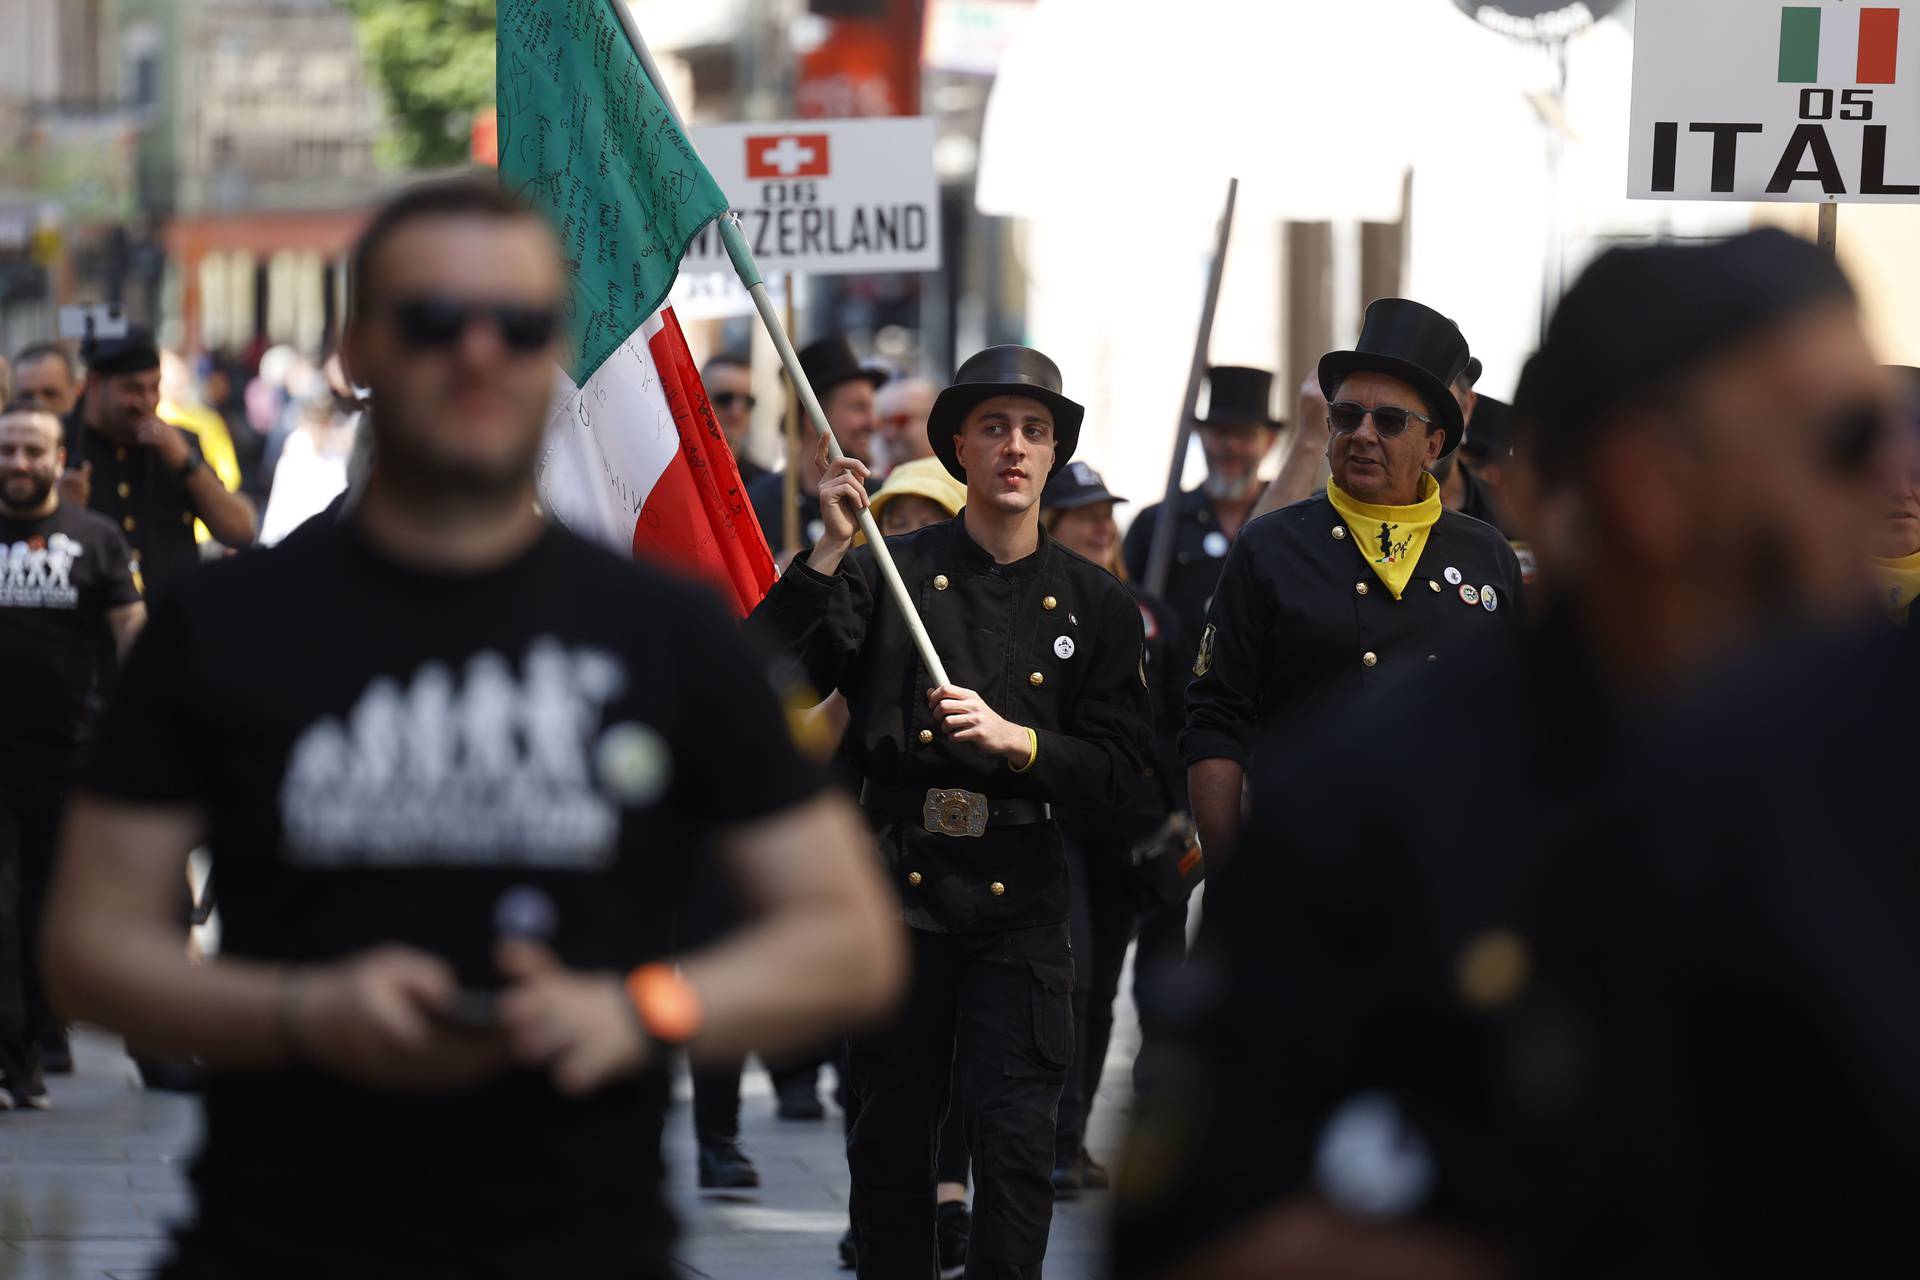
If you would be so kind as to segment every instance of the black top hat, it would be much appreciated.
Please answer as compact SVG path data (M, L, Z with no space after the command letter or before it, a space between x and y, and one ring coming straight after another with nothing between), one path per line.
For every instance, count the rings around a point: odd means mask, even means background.
M1469 386L1476 386L1483 375L1483 366L1478 357L1470 357L1459 377L1464 379Z
M1255 368L1217 365L1207 370L1210 393L1207 414L1198 420L1202 425L1229 426L1258 424L1277 427L1282 424L1271 414L1271 393L1273 373Z
M1409 384L1426 403L1429 413L1444 430L1443 458L1459 446L1465 425L1461 408L1451 392L1451 384L1467 365L1470 349L1456 324L1427 306L1411 300L1390 298L1377 300L1368 306L1361 336L1354 350L1329 352L1320 359L1317 375L1326 398L1333 400L1343 379L1356 372L1376 372Z
M964 482L966 473L957 460L956 436L973 406L994 396L1011 395L1027 397L1046 405L1054 416L1055 454L1052 471L1057 472L1071 457L1077 445L1085 409L1063 395L1061 374L1052 360L1036 350L1015 344L987 348L964 361L951 384L937 396L928 420L928 443L950 473Z
M801 367L816 396L823 401L831 388L845 382L863 378L876 388L888 381L889 375L883 370L862 366L849 343L843 336L819 339L797 353Z
M153 333L141 328L130 328L125 334L117 337L97 337L83 344L81 357L89 372L107 376L150 371L160 366L160 357Z
M1512 408L1508 403L1487 395L1479 395L1467 428L1467 437L1463 447L1467 454L1477 459L1503 460L1513 452L1513 419Z
M1084 461L1073 461L1055 472L1047 483L1042 495L1043 510L1069 510L1104 502L1123 502L1127 501L1108 490L1101 475Z

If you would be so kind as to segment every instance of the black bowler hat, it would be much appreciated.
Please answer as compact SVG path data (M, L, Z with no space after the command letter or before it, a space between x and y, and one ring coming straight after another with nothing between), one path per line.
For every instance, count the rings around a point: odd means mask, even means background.
M105 376L145 372L158 368L161 364L158 348L151 331L139 328L130 328L123 336L95 338L81 346L81 358L89 372Z
M1457 449L1466 428L1462 412L1450 386L1466 367L1470 358L1467 341L1455 323L1425 305L1408 299L1390 298L1377 300L1368 306L1360 339L1353 350L1328 352L1318 363L1318 378L1327 400L1335 399L1342 380L1357 372L1374 372L1405 382L1419 394L1444 433L1443 458Z
M964 482L965 472L958 462L955 438L973 406L996 396L1010 395L1031 398L1047 406L1054 418L1055 455L1051 474L1058 471L1071 457L1076 447L1084 414L1083 406L1063 396L1061 372L1051 359L1030 347L1003 345L985 349L963 362L952 383L937 396L928 420L928 438L933 451L950 473Z
M1045 487L1042 496L1042 510L1069 510L1104 502L1124 502L1128 500L1114 494L1107 488L1101 475L1084 461L1073 461L1054 472Z
M1513 414L1511 405L1488 395L1479 395L1467 428L1467 437L1462 447L1467 455L1477 460L1501 460L1512 454L1513 438Z
M1277 428L1283 424L1271 414L1272 373L1261 369L1233 366L1217 366L1208 369L1209 403L1206 415L1198 419L1201 425L1226 426L1263 425Z
M797 353L802 369L817 398L824 400L831 388L847 381L865 379L876 388L888 381L890 375L883 370L862 366L849 342L842 336L819 339Z

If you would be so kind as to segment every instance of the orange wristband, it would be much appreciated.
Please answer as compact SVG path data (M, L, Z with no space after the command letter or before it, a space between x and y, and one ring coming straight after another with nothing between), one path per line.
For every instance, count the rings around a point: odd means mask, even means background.
M625 980L626 991L644 1029L655 1040L674 1046L686 1045L698 1034L704 1024L704 1012L697 993L672 966L662 963L649 963L632 970Z

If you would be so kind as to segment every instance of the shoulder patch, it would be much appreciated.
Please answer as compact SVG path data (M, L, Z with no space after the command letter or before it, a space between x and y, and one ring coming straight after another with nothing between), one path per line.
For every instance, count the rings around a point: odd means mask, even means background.
M1211 670L1215 636L1215 626L1209 623L1204 630L1193 670L1195 677L1204 677Z

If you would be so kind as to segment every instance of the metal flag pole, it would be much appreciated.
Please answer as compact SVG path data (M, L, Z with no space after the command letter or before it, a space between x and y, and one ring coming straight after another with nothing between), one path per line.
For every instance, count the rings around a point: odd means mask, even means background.
M736 216L729 213L719 220L720 234L737 275L749 291L762 322L772 340L806 414L825 439L831 460L837 461L845 457L803 369L752 256ZM907 624L916 647L936 685L949 684L947 674L869 509L863 509L857 517L888 587ZM651 82L691 151L692 141L625 0L608 0Z
M1225 262L1237 199L1238 178L1232 178L1229 183L1207 281L1204 302L1170 468L1161 506L1153 529L1143 586L1150 595L1163 596L1171 564L1181 479L1194 428L1200 388L1206 372L1212 329L1219 299Z

